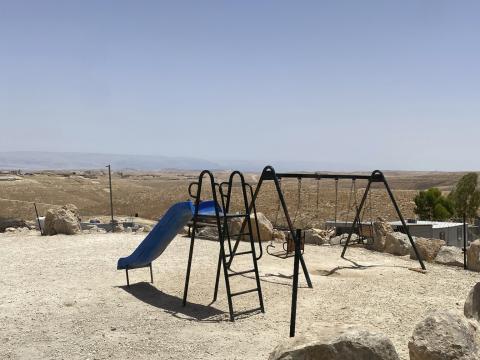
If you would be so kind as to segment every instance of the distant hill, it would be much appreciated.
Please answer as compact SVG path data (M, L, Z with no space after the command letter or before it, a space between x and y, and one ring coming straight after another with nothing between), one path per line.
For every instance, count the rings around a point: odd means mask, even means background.
M198 170L202 169L219 170L238 169L236 170L260 172L265 165L273 165L277 171L314 171L318 170L329 171L340 171L365 169L365 166L339 163L296 161L273 161L269 163L259 160L227 160L211 161L203 159L190 157L176 157L122 154L78 153L66 152L49 152L17 151L15 152L0 152L0 169L9 170L67 170L102 169L109 164L116 170L130 170L149 171L173 169L180 170Z
M217 163L202 159L182 157L155 156L87 153L49 152L41 152L22 151L18 152L0 152L0 169L44 170L96 169L104 168L108 163L116 170L128 169L149 171L171 169L185 170L212 169L222 169L221 165Z

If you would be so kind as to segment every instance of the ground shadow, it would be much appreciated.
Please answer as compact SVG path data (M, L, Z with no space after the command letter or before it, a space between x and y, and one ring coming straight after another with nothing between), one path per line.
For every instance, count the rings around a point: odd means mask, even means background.
M210 306L207 306L188 302L184 308L182 305L182 300L178 297L160 291L149 283L141 282L127 286L118 286L122 289L135 297L141 301L155 307L162 309L173 316L186 320L208 322L219 322L227 320L225 316L225 312Z
M340 270L346 269L353 270L365 270L371 268L381 267L386 268L393 268L391 267L398 268L404 268L410 270L417 271L414 269L410 268L406 266L393 265L383 265L379 264L369 265L363 265L356 262L352 260L345 258L342 259L349 262L353 265L349 266L338 266L330 270L316 270L313 272L315 275L328 276L332 275L336 273Z

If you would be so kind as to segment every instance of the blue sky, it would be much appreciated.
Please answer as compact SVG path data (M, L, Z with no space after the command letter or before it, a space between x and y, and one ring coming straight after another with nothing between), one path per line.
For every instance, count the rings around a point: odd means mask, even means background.
M0 151L34 150L191 156L213 160L291 161L302 161L323 164L334 163L357 169L479 170L480 98L480 2L476 1L191 1L0 1Z

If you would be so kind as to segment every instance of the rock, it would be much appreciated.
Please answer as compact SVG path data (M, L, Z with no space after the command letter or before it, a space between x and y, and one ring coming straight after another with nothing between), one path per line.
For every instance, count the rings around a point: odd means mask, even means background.
M53 208L48 210L46 214L44 226L44 234L47 235L63 234L70 235L76 234L81 232L80 220L77 208L73 204L69 204L59 208Z
M454 266L463 267L463 254L462 249L454 246L442 246L435 259L435 262L441 264L450 266Z
M419 238L415 238L414 241L417 249L422 260L429 262L433 262L438 254L441 248L446 245L445 240L435 239ZM413 248L413 246L410 250L410 258L416 260L417 258Z
M430 311L425 318L416 325L412 336L408 344L410 360L453 360L457 359L468 360L473 360L478 359L478 351L479 349L476 338L476 328L459 313L451 311Z
M398 360L399 357L393 344L385 335L356 327L339 327L331 329L322 329L322 333L315 336L301 337L290 339L277 346L269 356L269 360L378 360Z
M201 228L200 228L197 233L197 236L201 238L204 238L217 240L218 238L218 231L216 227L206 226Z
M344 245L348 237L348 234L343 234L330 238L329 242L331 246L332 245ZM353 233L349 244L351 244L357 242L359 238L357 234Z
M26 221L22 219L3 219L1 220L0 221L0 232L5 232L7 228L14 228L29 227Z
M468 318L472 318L478 321L480 321L480 283L476 283L469 293L465 302L464 307L464 315Z
M144 232L145 232L149 233L152 229L152 227L148 225L144 225Z
M279 232L274 233L273 225L263 213L257 211L258 227L260 237L262 241L269 241L275 238L275 235L280 236L277 238L281 239L282 238ZM242 225L242 220L238 218L232 218L229 223L229 231L231 238L236 239L234 235L240 233ZM250 217L254 241L258 241L259 237L257 231L255 218L254 214L251 214ZM243 232L248 232L248 225L245 225ZM248 236L242 236L241 240L248 240Z
M252 228L254 241L258 241L260 237L261 241L270 241L273 237L273 225L263 213L257 212L259 235L257 232L256 222L253 213L250 217L251 224Z
M11 227L9 227L5 229L5 232L8 233L15 233L17 232L17 228Z
M144 230L144 228L140 226L135 230L135 234L142 234Z
M390 233L387 233L385 237L385 247L384 251L391 254L401 256L408 255L410 252L411 244L407 235L399 232L394 232Z
M274 229L273 232L273 238L276 240L282 241L282 242L286 240L286 237L284 232L280 230Z
M126 227L125 229L125 233L132 233L132 227Z
M387 235L393 233L393 230L390 224L380 217L378 216L377 221L373 222L373 242L367 246L368 249L381 252L385 250L386 243L386 239Z
M123 224L119 223L115 224L114 228L114 232L118 232L119 233L124 232L124 229Z
M480 239L474 241L470 243L470 245L467 249L467 266L469 270L480 272Z
M313 228L311 229L305 230L304 235L305 233L305 243L310 244L322 245L330 240L334 233L331 229L327 230Z

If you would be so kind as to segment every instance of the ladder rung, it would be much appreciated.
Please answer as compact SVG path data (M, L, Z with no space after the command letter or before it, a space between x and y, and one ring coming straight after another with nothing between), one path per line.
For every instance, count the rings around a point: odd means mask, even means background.
M253 270L248 270L232 273L227 275L229 276L229 277L242 275L245 274L255 272L255 269L251 269Z
M236 251L235 256L240 255L250 254L253 252L251 251L246 251L242 252L237 252ZM224 255L227 257L231 257L233 255L229 254Z
M239 316L243 315L260 311L260 312L264 312L264 309L260 307L252 309L251 309L235 313L234 312L234 316Z
M258 288L253 288L255 289L251 289L242 291L236 293L232 293L230 296L232 297L242 295L253 292L258 291Z

